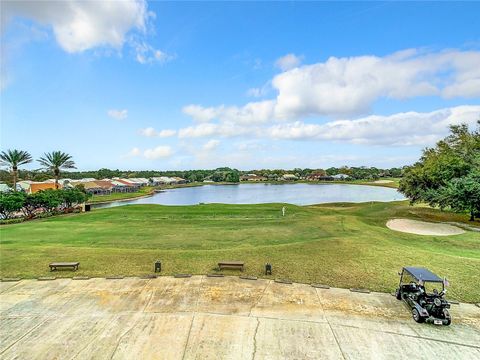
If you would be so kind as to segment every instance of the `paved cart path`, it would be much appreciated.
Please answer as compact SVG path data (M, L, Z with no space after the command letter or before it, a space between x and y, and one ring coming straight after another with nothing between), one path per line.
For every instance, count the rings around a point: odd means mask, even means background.
M196 276L189 278L162 277L155 279L141 279L137 278L76 280L62 279L48 281L26 280L0 283L0 359L275 359L432 359L480 359L480 308L470 304L452 305L453 324L449 327L438 327L413 322L406 307L391 295L378 293L362 294L343 289L321 289L302 284L282 284L267 280L244 280L236 277L214 278Z

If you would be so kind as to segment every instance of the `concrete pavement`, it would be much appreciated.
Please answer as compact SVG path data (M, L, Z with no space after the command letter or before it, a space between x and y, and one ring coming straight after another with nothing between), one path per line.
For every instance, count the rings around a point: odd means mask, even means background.
M411 319L408 309L391 295L379 293L362 294L343 289L322 289L303 284L282 284L267 280L246 280L235 277L217 278L202 276L187 278L160 277L155 279L126 278L122 279L106 279L98 278L86 280L59 279L47 281L27 280L0 283L0 359L373 359L429 359L480 359L480 308L470 304L452 305L453 324L448 328L416 323Z

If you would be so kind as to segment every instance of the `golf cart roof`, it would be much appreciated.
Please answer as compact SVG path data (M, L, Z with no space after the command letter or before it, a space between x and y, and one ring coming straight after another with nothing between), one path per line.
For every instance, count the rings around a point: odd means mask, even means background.
M442 279L438 276L427 269L423 268L409 267L404 267L405 272L406 271L418 280L430 282L443 282L443 279Z

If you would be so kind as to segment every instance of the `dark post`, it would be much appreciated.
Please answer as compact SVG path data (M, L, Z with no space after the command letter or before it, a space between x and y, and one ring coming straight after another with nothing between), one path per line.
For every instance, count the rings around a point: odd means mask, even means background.
M269 263L268 262L265 266L265 275L272 275L272 265Z
M157 260L154 265L154 271L157 272L161 272L161 261L159 260Z

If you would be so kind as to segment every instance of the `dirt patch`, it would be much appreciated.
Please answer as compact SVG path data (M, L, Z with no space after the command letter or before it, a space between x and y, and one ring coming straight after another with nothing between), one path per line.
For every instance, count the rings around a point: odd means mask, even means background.
M392 230L397 231L421 235L448 236L453 235L457 235L465 233L464 230L452 225L437 223L433 223L414 220L408 219L391 219L385 225Z

